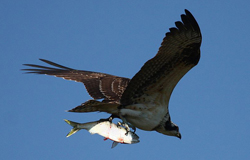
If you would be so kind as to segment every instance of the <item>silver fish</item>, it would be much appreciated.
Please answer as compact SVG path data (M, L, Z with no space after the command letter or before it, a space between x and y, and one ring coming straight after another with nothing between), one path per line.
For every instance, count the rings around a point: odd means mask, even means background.
M79 123L71 121L65 119L63 120L74 128L68 133L66 137L68 137L82 129L84 129L88 131L92 134L98 134L106 138L103 140L109 139L113 141L112 148L113 148L119 143L129 144L138 143L139 141L139 136L134 133L135 132L128 131L123 127L122 127L120 123L116 124L112 123L109 121L97 121L85 123Z

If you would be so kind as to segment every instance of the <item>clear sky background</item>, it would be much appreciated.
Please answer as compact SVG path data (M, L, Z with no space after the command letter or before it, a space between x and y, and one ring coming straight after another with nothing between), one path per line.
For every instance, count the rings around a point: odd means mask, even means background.
M111 0L107 1L85 0L28 0L24 1L16 0L0 0L0 47L1 56L0 99L1 103L0 112L0 159L50 160L61 159L173 159L181 160L187 159L250 159L250 117L250 99L249 95L250 83L250 56L249 49L250 35L249 28L250 24L249 1L217 0L203 1L199 0L168 1L158 0L133 1ZM174 22L180 20L180 15L184 13L184 9L189 9L200 25L203 37L201 49L201 58L199 64L194 68L179 82L172 95L170 103L170 112L172 119L180 128L182 139L167 136L154 132L137 130L141 143L131 145L118 145L115 149L111 149L112 140L103 141L103 137L96 135L91 135L86 131L81 131L69 138L65 137L71 128L62 120L67 119L79 122L87 122L109 117L103 113L91 113L85 114L64 112L90 99L83 84L43 75L28 75L21 72L24 63L43 64L37 58L44 58L72 68L102 72L130 78L136 73L145 62L156 54L164 36L170 27L174 27Z

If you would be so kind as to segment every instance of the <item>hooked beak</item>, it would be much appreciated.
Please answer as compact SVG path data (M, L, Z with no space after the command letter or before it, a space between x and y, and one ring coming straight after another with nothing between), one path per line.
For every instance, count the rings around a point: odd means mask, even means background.
M177 136L180 140L181 138L181 134L179 132Z

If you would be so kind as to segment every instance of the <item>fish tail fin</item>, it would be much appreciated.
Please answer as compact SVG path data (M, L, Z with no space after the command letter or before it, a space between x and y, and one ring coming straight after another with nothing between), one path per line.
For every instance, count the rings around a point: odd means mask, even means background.
M81 129L77 127L79 123L64 119L64 121L73 127L70 132L65 136L68 137L72 135L80 130Z

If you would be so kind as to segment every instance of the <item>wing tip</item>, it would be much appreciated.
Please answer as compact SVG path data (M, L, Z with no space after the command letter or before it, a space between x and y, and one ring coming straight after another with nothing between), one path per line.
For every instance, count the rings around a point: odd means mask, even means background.
M187 9L184 9L185 13L186 14L182 14L181 17L182 19L185 24L185 20L183 20L184 19L186 19L190 24L193 29L197 32L201 33L199 25L192 13Z

